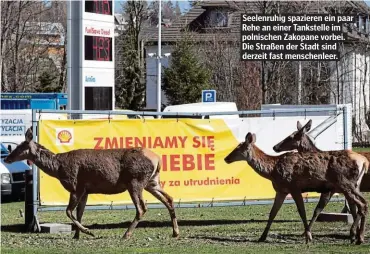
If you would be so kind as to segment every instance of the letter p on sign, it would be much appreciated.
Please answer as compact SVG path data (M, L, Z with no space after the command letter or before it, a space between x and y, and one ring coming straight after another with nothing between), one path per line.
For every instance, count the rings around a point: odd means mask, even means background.
M216 102L216 90L202 90L202 102Z

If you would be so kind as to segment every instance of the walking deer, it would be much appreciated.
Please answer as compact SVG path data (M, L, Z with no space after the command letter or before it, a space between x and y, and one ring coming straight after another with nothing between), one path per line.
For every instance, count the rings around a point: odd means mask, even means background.
M311 118L303 127L299 121L297 121L297 131L295 131L283 140L274 146L273 149L275 152L279 152L296 150L299 152L323 152L315 146L314 142L308 133L310 131L312 124ZM313 224L317 219L319 215L328 203L335 192L329 192L327 193L323 193L321 194L319 202L316 207L313 215L309 225L309 229L311 229ZM359 192L361 183L365 173L368 171L368 168L359 168L359 175L356 184L356 188ZM356 212L356 205L348 203L349 209L354 219ZM358 154L364 155L370 161L370 153L363 152ZM342 210L345 212L346 208Z
M295 202L304 225L306 242L312 241L312 236L307 222L302 193L315 191L320 193L335 192L344 194L348 202L357 206L358 211L350 230L350 236L352 244L357 239L356 243L360 244L364 242L364 235L366 219L368 211L368 204L361 194L356 188L356 183L359 175L360 169L368 168L370 162L363 156L351 151L323 152L288 153L278 156L270 156L266 154L255 145L256 139L255 134L248 133L245 138L245 141L240 143L224 160L228 164L239 161L245 161L261 176L271 181L276 194L273 206L270 213L267 225L259 241L265 241L273 220L281 207L287 195L290 193ZM360 230L355 230L360 223Z
M31 129L28 129L25 135L25 141L16 147L4 160L6 163L10 163L26 159L32 161L38 167L50 176L58 179L62 185L70 194L69 202L66 211L67 215L77 227L74 238L78 239L80 235L80 231L88 235L95 236L90 230L81 225L81 221L89 194L116 194L128 191L136 209L136 216L125 233L123 238L129 238L147 210L147 207L143 199L142 193L144 189L150 193L159 200L167 207L172 221L173 233L173 237L179 236L179 231L172 197L165 192L161 187L159 183L161 164L161 160L159 156L153 152L145 148L111 149L103 150L83 149L73 150L69 152L54 154L46 148L32 140L33 135ZM77 206L77 220L73 214L73 211Z

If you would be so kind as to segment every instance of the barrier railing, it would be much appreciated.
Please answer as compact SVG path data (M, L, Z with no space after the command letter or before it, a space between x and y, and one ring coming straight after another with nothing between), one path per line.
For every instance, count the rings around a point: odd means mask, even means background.
M335 109L337 110L325 108L311 108L289 109L257 110L230 111L224 112L200 112L196 113L192 112L160 112L138 111L104 111L82 110L32 110L32 125L34 140L38 141L36 128L39 120L37 116L38 113L43 114L41 113L56 114L81 115L105 115L112 116L116 115L139 116L158 116L169 116L175 118L179 116L183 117L206 116L238 115L248 116L249 115L258 115L269 114L273 117L271 118L280 117L275 115L285 113L294 114L308 118L311 112L332 112L335 114L343 113L343 134L344 138L343 143L343 148L347 149L351 139L349 134L348 121L350 112L347 111L347 107L345 106L339 106ZM32 165L33 173L33 213L37 222L37 211L64 210L64 207L39 207L40 203L39 196L39 173L35 165ZM240 202L217 202L216 206L213 202L206 204L196 204L178 203L176 207L201 207L218 206L239 205L271 204L273 202L268 200L260 201L256 200L252 201L241 200ZM128 205L128 206L107 206L95 206L87 207L87 209L114 209L125 208L129 209L134 207ZM159 208L165 207L163 205L149 204L148 207ZM306 199L306 202L317 202L318 198ZM342 198L337 198L336 201L340 201L345 200ZM293 202L290 200L286 200L286 203Z

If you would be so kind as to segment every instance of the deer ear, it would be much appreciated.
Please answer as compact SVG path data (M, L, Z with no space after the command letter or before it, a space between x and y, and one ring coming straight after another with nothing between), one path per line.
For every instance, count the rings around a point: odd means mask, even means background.
M312 120L311 118L308 122L303 128L304 133L307 132L311 129L312 124Z
M302 129L302 125L298 120L297 122L297 129L298 131Z
M255 143L256 141L256 135L254 134L252 134L252 143Z
M29 142L33 139L33 135L32 128L31 126L29 129L28 128L25 134L25 140Z
M249 131L245 138L245 142L250 143L252 143L253 139L253 137L251 133Z

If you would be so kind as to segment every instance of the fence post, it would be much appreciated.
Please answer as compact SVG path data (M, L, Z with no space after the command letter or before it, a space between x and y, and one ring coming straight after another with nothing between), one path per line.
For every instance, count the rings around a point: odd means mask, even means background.
M348 121L348 114L347 105L344 105L343 110L343 132L344 138L343 136L344 146L344 150L345 150L349 149L349 144Z
M352 122L348 122L348 114L347 105L343 105L343 134L344 150L350 149L349 148L349 137L348 128L348 124ZM342 213L347 213L350 211L348 203L346 199L345 200L345 205L343 209L342 208Z
M33 198L33 175L32 170L26 170L25 175L25 227L26 231L31 231L34 216L33 203L34 199Z
M32 210L32 221L30 227L32 227L31 230L33 232L40 232L40 228L39 223L37 218L37 214L38 206L37 208L38 196L38 173L36 165L33 162L32 167L32 186L29 190L30 193L32 189L32 206L31 204ZM38 120L37 117L37 110L33 109L32 112L32 124L33 140L38 143L38 136L37 134L38 130L36 129Z

